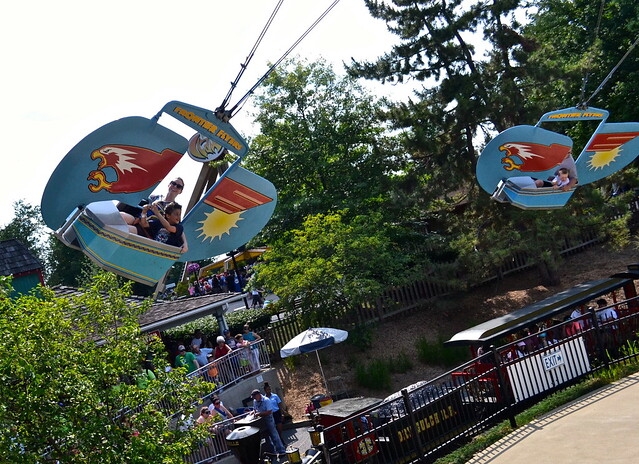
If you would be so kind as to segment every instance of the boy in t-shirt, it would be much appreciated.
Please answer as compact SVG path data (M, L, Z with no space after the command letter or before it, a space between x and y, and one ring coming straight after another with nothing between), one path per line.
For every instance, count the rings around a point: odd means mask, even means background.
M551 182L553 189L559 189L566 186L570 183L569 172L567 168L560 168L557 172L557 174Z

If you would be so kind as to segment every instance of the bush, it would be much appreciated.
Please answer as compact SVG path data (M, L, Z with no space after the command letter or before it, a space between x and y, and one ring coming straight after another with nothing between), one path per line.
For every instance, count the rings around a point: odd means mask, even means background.
M198 328L206 335L208 339L214 341L216 337L220 332L219 326L217 320L214 316L206 316L196 320L165 331L165 336L170 339L187 343L191 340L193 332ZM267 325L270 321L271 316L268 312L261 309L244 309L246 310L235 311L225 316L227 323L232 334L242 333L243 326L248 322L253 329Z
M246 310L236 311L226 315L226 320L232 334L242 333L243 326L247 323L254 329L260 328L269 325L271 318L271 313L262 309L244 309Z
M388 361L377 359L379 360L374 360L367 365L363 365L361 364L356 367L356 378L357 382L360 386L374 390L387 390L391 388L391 373Z
M372 327L369 325L359 325L349 332L348 340L347 338L348 343L356 347L361 351L366 351L373 347L373 342Z
M443 345L444 341L441 337L438 341L434 343L422 337L416 341L417 349L417 356L420 361L424 363L441 365L442 366L455 366L462 363L468 359L467 349L463 347L446 347Z
M179 297L183 296L187 296L189 295L188 288L188 284L185 282L180 282L176 285L175 290L175 294Z
M393 373L403 373L407 372L413 368L413 365L409 357L406 353L402 351L395 357L388 360L389 369Z

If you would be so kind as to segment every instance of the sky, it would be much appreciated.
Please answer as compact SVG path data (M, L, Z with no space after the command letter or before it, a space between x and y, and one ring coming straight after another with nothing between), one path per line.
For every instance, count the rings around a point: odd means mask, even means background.
M4 109L0 114L0 129L4 175L0 187L0 226L13 218L13 203L20 199L39 206L44 188L52 172L69 150L85 136L103 125L120 118L130 116L153 117L168 101L177 100L213 110L221 103L276 4L277 0L183 0L179 2L163 0L114 0L98 2L91 0L33 0L29 2L3 2L0 6L0 56L3 72L0 93ZM386 29L385 23L370 16L362 0L341 0L292 54L311 60L324 58L340 73L352 57L358 60L372 60L390 49L398 39ZM238 101L268 68L267 63L277 60L333 1L329 0L285 0L232 97L231 105ZM172 172L184 178L187 187L179 200L186 205L201 166L186 155ZM250 136L254 130L249 111L243 108L231 121L241 135ZM399 99L410 95L410 88L370 83L375 91ZM193 131L165 116L159 121L189 138ZM59 185L61 195L72 186ZM160 184L158 191L165 194L166 185Z

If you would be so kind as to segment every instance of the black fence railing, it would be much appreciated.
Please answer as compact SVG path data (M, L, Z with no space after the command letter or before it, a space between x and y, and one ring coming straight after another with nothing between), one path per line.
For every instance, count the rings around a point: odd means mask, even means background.
M355 463L363 461L373 464L431 462L452 448L460 445L504 419L509 419L514 426L517 413L546 396L577 382L584 377L613 364L639 359L639 313L631 313L626 302L615 305L620 318L607 321L599 321L593 311L578 318L566 321L529 336L490 350L465 364L429 382L421 382L391 396L378 405L324 430L322 450L325 463Z
M187 377L193 379L198 378L210 384L211 388L209 394L203 398L206 399L221 391L259 372L263 369L270 367L270 361L264 340L257 340L244 347L236 349L188 374Z

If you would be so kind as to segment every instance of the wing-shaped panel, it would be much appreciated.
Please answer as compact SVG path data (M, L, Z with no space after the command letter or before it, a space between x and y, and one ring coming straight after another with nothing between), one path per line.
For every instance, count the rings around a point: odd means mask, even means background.
M214 112L209 110L178 101L172 101L165 105L162 111L191 127L209 139L241 157L243 157L248 151L248 146L246 142L230 123L218 119ZM192 158L198 161L206 161L214 158L204 159Z
M576 161L577 171L579 175L580 186L606 177L623 168L633 161L639 154L639 122L626 122L624 123L605 123L599 126Z
M510 128L502 132L489 142L480 155L477 165L477 179L480 185L487 193L492 194L500 181L511 177L528 176L544 179L549 175L553 174L557 166L572 149L572 140L568 137L539 127L523 125Z
M56 230L62 225L69 214L78 206L84 206L90 203L107 200L117 200L130 204L136 204L142 199L147 197L164 178L180 159L188 146L188 142L185 138L152 120L141 117L127 117L105 125L85 137L65 156L53 173L44 191L41 206L44 221L52 229Z
M266 225L274 210L277 199L276 189L271 182L239 166L235 162L188 214L183 221L184 229L188 242L189 251L182 255L180 261L191 261L204 259L224 253L243 245L256 235Z

